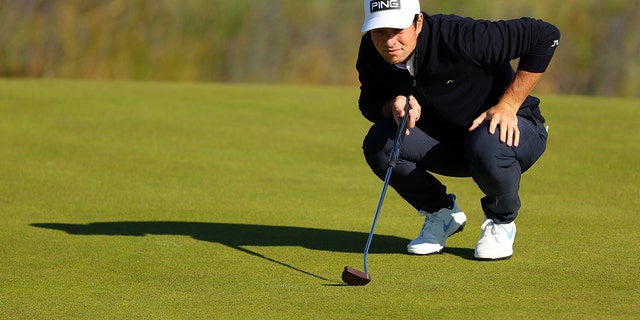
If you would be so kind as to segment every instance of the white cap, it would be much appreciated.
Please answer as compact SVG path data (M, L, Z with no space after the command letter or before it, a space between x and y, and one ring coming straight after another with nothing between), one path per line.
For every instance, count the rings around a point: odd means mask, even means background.
M364 0L365 19L361 31L363 32L367 32L373 29L382 28L404 29L410 26L414 19L415 15L420 13L420 5L419 0Z

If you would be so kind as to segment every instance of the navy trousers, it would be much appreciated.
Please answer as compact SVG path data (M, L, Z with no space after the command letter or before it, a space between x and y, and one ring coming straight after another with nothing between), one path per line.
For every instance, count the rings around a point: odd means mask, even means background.
M547 131L543 123L518 116L518 125L520 132L519 147L510 147L499 141L499 129L492 136L488 131L488 122L469 132L452 133L432 132L416 127L410 130L410 135L405 136L397 165L394 169L389 184L403 198L416 209L431 212L453 205L447 194L446 187L430 173L455 177L472 177L485 196L480 201L486 217L500 223L508 223L515 220L521 205L518 193L522 173L529 169L546 149ZM377 176L383 179L387 170L389 157L397 127L393 119L387 119L374 124L370 129L363 142L363 150L366 161Z

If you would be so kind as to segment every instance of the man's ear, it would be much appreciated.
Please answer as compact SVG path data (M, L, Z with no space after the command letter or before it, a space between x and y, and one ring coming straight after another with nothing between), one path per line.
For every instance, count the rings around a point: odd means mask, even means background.
M417 19L415 24L416 28L416 32L419 34L422 30L424 19L424 17L422 13L419 13L418 15L418 19Z

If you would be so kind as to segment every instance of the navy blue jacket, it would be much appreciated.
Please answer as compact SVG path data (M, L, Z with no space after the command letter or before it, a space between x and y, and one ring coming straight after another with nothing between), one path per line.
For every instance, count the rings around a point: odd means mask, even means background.
M409 72L385 61L376 50L369 31L362 37L356 66L361 84L359 102L359 108L366 119L375 122L383 119L382 104L399 95L414 94L422 108L422 115L417 127L448 131L466 131L473 120L482 113L495 105L515 75L509 61L519 58L518 68L526 71L540 73L545 71L558 44L560 33L555 26L540 20L525 18L503 21L478 20L451 15L428 15L423 13L425 18L415 52L416 75L415 86ZM530 119L534 117L544 122L538 107L539 99L529 96L520 108L518 114Z

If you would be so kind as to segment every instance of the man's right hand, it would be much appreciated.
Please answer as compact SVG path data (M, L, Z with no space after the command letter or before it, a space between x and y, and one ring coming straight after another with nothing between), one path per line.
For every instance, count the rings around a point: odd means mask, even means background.
M386 102L384 108L384 112L385 116L389 117L394 116L395 122L399 125L401 121L405 114L405 108L407 100L407 96L397 96L397 97ZM419 121L421 114L421 107L418 103L416 99L411 94L409 97L409 103L410 107L409 114L409 120L407 128L406 135L409 135L410 133L409 129L415 127L416 122Z

